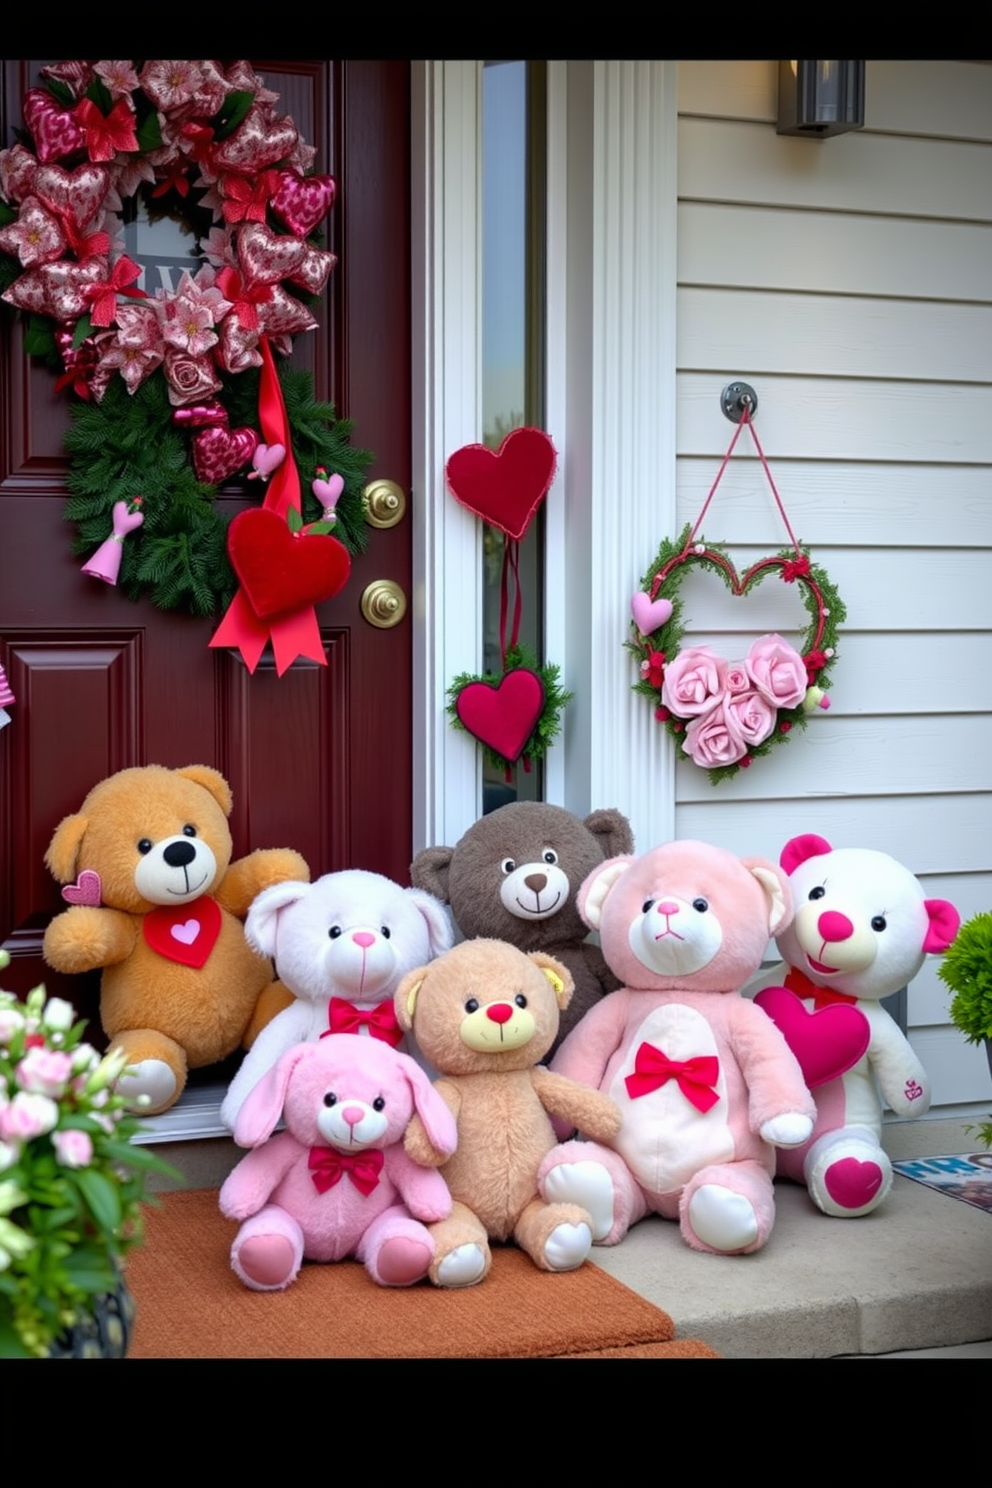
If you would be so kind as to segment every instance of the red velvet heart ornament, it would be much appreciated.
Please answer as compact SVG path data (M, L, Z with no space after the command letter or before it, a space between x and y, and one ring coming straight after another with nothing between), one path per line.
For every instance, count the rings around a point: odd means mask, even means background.
M249 603L260 620L314 605L337 594L344 586L350 573L350 555L341 542L327 534L309 535L292 533L284 518L266 508L254 508L241 513L232 521L228 536L229 557Z
M525 427L510 431L496 452L481 444L466 445L452 454L446 464L447 485L455 499L470 511L515 540L522 538L553 480L556 467L556 452L550 437L540 429Z
M468 683L458 694L455 705L458 718L468 732L496 753L512 763L520 757L543 712L545 697L544 686L539 676L528 668L517 668L505 674L496 687L480 681Z
M840 1004L831 1005L809 1012L793 991L781 986L773 986L761 991L754 1000L777 1026L797 1059L808 1087L812 1089L838 1077L858 1063L867 1050L870 1040L870 1029L867 1018L857 1007Z

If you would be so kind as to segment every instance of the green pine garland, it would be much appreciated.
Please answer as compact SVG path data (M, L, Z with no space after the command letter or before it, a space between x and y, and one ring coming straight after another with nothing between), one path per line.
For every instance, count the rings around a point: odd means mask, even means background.
M561 686L559 666L551 663L539 664L534 655L526 646L518 645L507 649L504 668L498 672L487 672L482 674L460 673L448 687L447 711L453 725L462 732L469 732L458 716L456 708L458 694L468 685L481 682L494 688L498 687L506 673L519 668L531 670L540 677L544 688L545 700L542 712L520 756L534 760L542 759L561 730L561 712L575 695ZM485 759L497 770L508 771L513 763L484 744Z
M642 637L634 623L625 647L636 659L639 665L653 653L663 653L666 663L671 663L682 648L685 631L681 585L690 570L699 567L717 575L732 592L731 579L722 566L702 552L692 552L690 562L675 564L655 596L670 599L673 609L666 623L648 637ZM837 633L846 618L846 610L837 590L824 569L810 560L808 576L820 589L826 613L819 651L830 653L816 670L815 685L826 691L837 656ZM809 719L801 703L793 708L779 708L774 731L759 745L749 745L744 761L766 757L775 746L786 742L795 729L805 730ZM687 721L661 707L661 682L656 685L640 673L631 689L653 701L658 719L681 747ZM673 559L685 553L692 527L688 523L676 540L663 539L655 559L640 583L643 591L650 594L655 576ZM795 585L811 619L798 648L804 659L811 649L819 623L819 605L815 593L798 580ZM741 761L707 770L710 782L715 785L738 774ZM726 545L699 538L695 546L731 559ZM781 579L781 570L769 568L757 574L748 588L748 594L773 572ZM770 555L794 562L796 549L791 547ZM800 543L801 554L809 560L809 549Z
M150 377L130 396L120 378L110 382L100 403L72 400L72 426L64 441L71 460L65 518L78 524L73 551L90 555L111 533L113 503L141 496L144 523L124 541L118 585L133 601L146 597L161 609L181 609L202 617L222 613L238 588L228 557L226 542L228 518L216 510L217 489L196 479L189 446L191 434L176 427L164 377ZM336 506L333 533L353 554L365 549L367 538L361 493L373 454L350 446L351 421L336 419L333 406L316 400L311 373L278 367L303 495L304 521L320 520L322 509L310 489L318 467L342 476L345 486ZM222 396L232 429L257 423L259 372L255 369L225 378Z

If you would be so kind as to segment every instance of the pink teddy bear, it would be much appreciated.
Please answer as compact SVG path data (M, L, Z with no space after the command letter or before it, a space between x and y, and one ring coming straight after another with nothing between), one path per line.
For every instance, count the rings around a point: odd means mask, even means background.
M425 1226L449 1217L452 1198L438 1171L418 1166L405 1152L402 1139L414 1112L421 1118L433 1148L450 1156L458 1140L452 1113L414 1060L380 1041L343 1033L291 1047L251 1091L239 1111L234 1136L239 1145L253 1147L222 1184L219 1199L223 1215L244 1221L231 1249L232 1268L247 1286L259 1291L284 1289L296 1278L303 1260L336 1261L355 1255L378 1285L408 1286L424 1278L434 1257L434 1241ZM283 1114L288 1130L270 1136Z
M734 1254L756 1251L766 1242L774 1223L774 1146L800 1146L811 1134L815 1108L796 1060L776 1027L738 990L760 964L769 938L790 922L791 902L787 874L762 858L743 859L701 842L679 841L657 848L640 858L616 857L589 875L579 891L579 909L587 926L599 931L605 960L623 985L588 1012L559 1050L551 1069L610 1095L622 1111L622 1126L611 1146L573 1141L556 1148L541 1165L541 1191L547 1201L578 1203L592 1215L595 1243L614 1244L649 1211L680 1221L684 1241L697 1250Z

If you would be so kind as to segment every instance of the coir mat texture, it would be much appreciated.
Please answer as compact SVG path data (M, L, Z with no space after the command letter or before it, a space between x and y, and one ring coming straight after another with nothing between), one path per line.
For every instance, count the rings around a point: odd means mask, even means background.
M592 1265L554 1277L537 1269L523 1253L511 1247L497 1249L490 1275L482 1285L452 1292L425 1285L402 1289L377 1287L357 1262L305 1266L296 1281L283 1293L256 1293L244 1287L229 1267L229 1251L237 1226L219 1214L216 1191L198 1190L164 1195L160 1204L146 1210L146 1242L128 1257L127 1280L138 1309L129 1358L514 1358L571 1356L718 1357L710 1347L693 1340L677 1340L671 1318Z

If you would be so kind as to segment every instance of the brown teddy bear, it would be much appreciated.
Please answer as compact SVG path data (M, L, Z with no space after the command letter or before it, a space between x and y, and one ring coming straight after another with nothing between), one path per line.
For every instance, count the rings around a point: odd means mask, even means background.
M436 1249L429 1276L438 1286L469 1286L483 1279L491 1266L489 1240L514 1240L541 1269L554 1272L572 1270L583 1262L592 1244L592 1222L587 1210L572 1204L545 1203L537 1191L538 1166L557 1143L548 1113L602 1141L611 1141L619 1131L620 1113L612 1099L537 1066L553 1041L573 988L565 966L539 951L527 955L507 943L482 939L465 942L402 979L395 996L396 1017L404 1029L412 1032L423 1055L442 1075L434 1084L453 1112L458 1130L458 1148L450 1158L432 1148L422 1123L415 1115L405 1135L408 1155L422 1165L439 1165L454 1201L451 1217L431 1227Z
M227 821L233 805L230 788L217 770L196 764L176 771L156 765L122 770L93 787L78 813L66 817L55 831L44 860L73 906L50 922L42 949L48 964L69 975L102 968L100 1020L113 1047L124 1050L130 1063L120 1085L123 1093L149 1115L164 1111L179 1098L190 1069L224 1060L242 1044L261 993L272 983L272 964L248 947L240 921L261 889L286 879L309 879L308 865L290 849L260 850L231 863L232 841Z
M607 859L635 851L629 820L617 809L596 809L583 820L562 808L548 803L514 802L485 815L465 833L454 848L439 846L421 850L411 866L411 882L449 904L462 937L506 940L525 952L541 950L565 964L576 987L551 1053L592 1006L620 985L596 945L586 943L587 929L577 910L578 890L584 879Z

